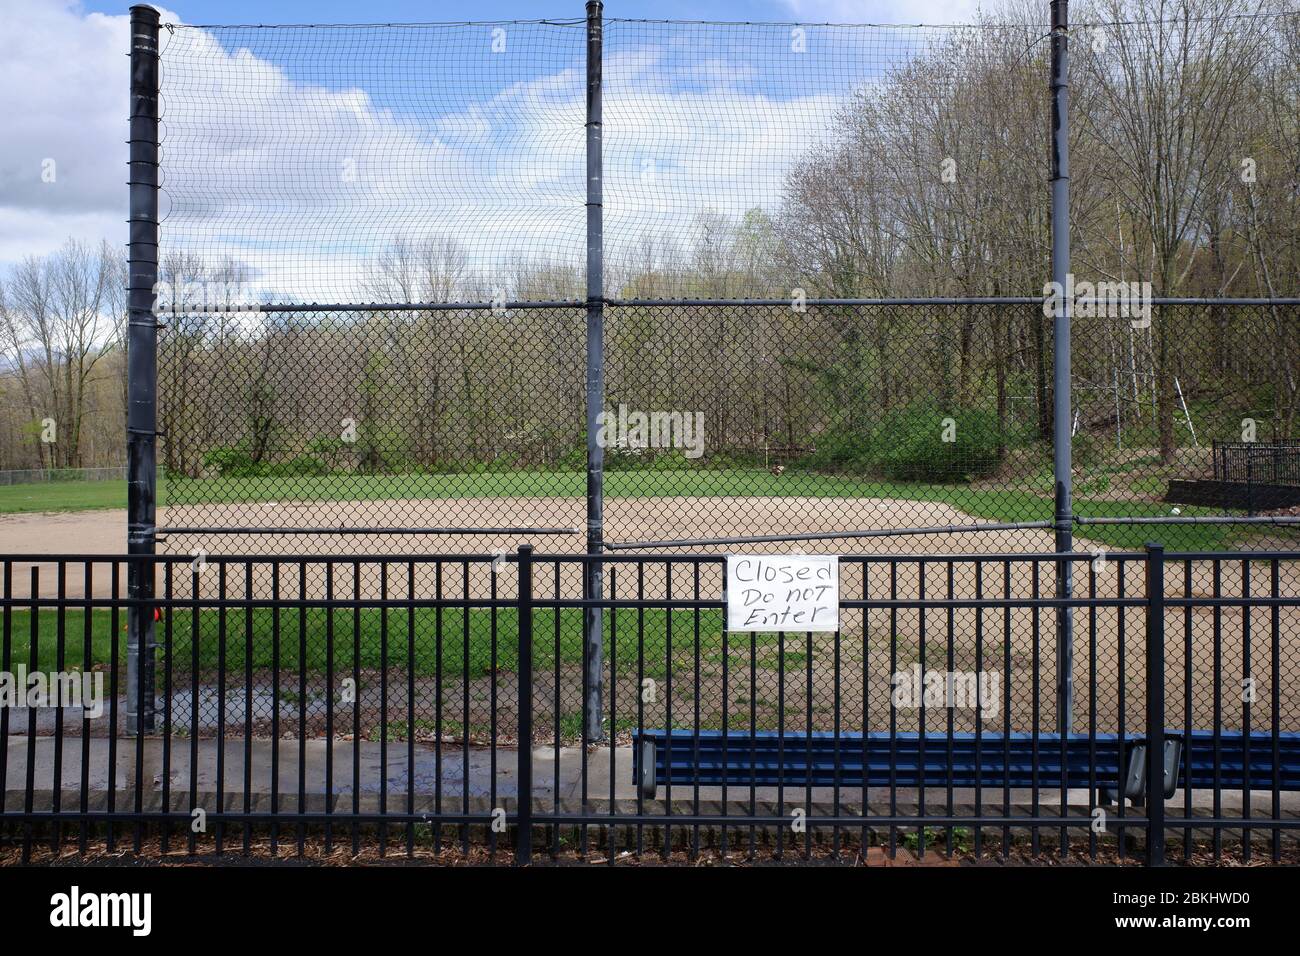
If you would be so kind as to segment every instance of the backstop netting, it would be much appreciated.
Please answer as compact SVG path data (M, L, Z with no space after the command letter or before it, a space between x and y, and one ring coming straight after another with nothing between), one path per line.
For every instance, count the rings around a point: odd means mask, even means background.
M602 66L606 459L604 540L616 545L822 534L819 540L764 542L768 549L854 551L1052 550L1052 321L1041 304L1049 243L1046 25L1032 21L929 28L605 21ZM404 26L168 28L162 48L162 274L160 527L167 548L238 552L487 552L530 541L549 551L585 548L586 26L582 20ZM1074 513L1090 519L1284 514L1300 501L1293 435L1300 356L1295 303L1194 299L1293 293L1295 172L1285 164L1297 37L1295 16L1236 18L1212 0L1186 25L1084 25L1073 32L1075 272L1122 294L1074 320ZM1079 547L1129 548L1156 535L1173 549L1295 544L1290 528L1240 525L1079 525ZM1198 134L1179 148L1179 217L1153 221L1140 130L1180 122ZM1128 66L1158 63L1135 87Z

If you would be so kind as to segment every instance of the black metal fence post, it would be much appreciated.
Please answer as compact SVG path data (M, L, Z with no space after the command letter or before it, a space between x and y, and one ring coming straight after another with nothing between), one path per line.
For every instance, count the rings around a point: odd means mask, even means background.
M533 622L532 545L524 544L518 548L518 747L517 796L518 806L516 864L526 865L531 862L532 842L532 735L533 661L532 656Z
M587 477L587 553L594 558L603 552L603 477L604 449L600 441L600 416L604 408L605 375L604 356L602 93L602 3L598 0L587 2L587 111L586 134L587 180L586 212L587 250L586 379ZM603 619L601 607L587 606L584 610L584 736L589 741L602 739ZM591 559L584 567L583 596L590 601L603 596L603 576L600 562Z
M1164 724L1165 720L1164 625L1165 598L1164 593L1164 549L1162 544L1148 543L1146 547L1147 557L1147 617L1146 621L1147 717L1146 792L1148 822L1147 843L1147 863L1151 866L1165 866L1164 797Z
M152 559L156 549L157 321L154 307L158 274L158 158L159 12L151 6L131 6L131 102L129 144L129 225L127 299L127 352L128 554L142 556L128 564L128 594L134 603L128 609L127 660L127 731L134 733L154 731L154 620L147 603L154 595L154 571Z
M1057 295L1054 322L1054 395L1053 430L1055 494L1055 549L1059 556L1073 551L1072 483L1071 342L1072 303L1066 294L1071 267L1069 227L1068 88L1068 0L1051 0L1051 55L1052 133L1051 156L1051 269ZM1072 724L1073 688L1073 608L1059 607L1057 613L1057 721L1060 734L1069 734ZM1063 559L1056 562L1056 597L1069 598L1072 594L1072 562Z
M1248 517L1254 517L1256 513L1255 506L1253 456L1252 449L1247 449L1246 460L1247 511Z

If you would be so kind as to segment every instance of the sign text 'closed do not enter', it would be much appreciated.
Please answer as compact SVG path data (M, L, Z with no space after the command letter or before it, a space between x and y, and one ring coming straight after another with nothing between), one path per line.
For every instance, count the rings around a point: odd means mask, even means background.
M838 560L836 556L804 555L728 555L726 563L727 628L734 631L759 631L834 632L839 628Z

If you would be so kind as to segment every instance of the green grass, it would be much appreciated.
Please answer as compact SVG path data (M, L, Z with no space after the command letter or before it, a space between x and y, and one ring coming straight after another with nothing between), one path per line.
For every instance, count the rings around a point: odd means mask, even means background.
M64 482L35 483L0 486L0 514L77 511L126 507L126 483L122 481L68 481Z
M680 470L609 471L606 477L606 497L826 497L889 498L920 502L943 502L978 519L1000 522L1050 520L1054 509L1050 497L1030 491L868 480L791 470L777 477L762 469L684 469ZM581 497L584 477L578 472L518 472L471 474L407 475L340 475L317 477L217 479L174 479L159 484L159 504L448 498L537 497ZM124 482L59 482L0 487L0 513L83 510L126 507ZM1103 526L1077 530L1082 547L1092 543L1115 549L1134 549L1155 537L1174 549L1203 550L1223 549L1241 540L1241 527L1221 526ZM1170 506L1159 502L1094 500L1082 495L1075 500L1075 513L1088 516L1169 516ZM1215 509L1184 507L1183 516L1216 514ZM772 530L756 527L756 535Z
M924 832L926 852L946 852L947 840L947 831L938 827L926 827ZM973 847L972 830L964 827L957 827L952 829L954 853L965 853ZM918 853L921 842L921 834L916 830L905 832L902 836L902 844L909 852Z
M254 608L249 630L244 611L225 612L225 665L229 674L242 672L250 661L254 671L269 669L275 661L274 642L278 618L281 670L297 670L303 661L307 672L326 673L331 643L335 677L348 676L357 660L362 670L379 670L383 659L383 620L387 613L389 667L404 668L408 657L408 610L369 608L333 611L333 642L326 640L331 615L325 609L309 608L300 632L299 609ZM441 616L442 676L484 677L493 670L516 672L518 616L513 608L496 610L495 659L493 655L493 615L489 609L470 609L467 623L463 609L444 608ZM640 651L648 675L664 670L667 658L667 609L645 609L643 637L638 640L636 610L618 610L617 630L611 627L610 612L605 613L606 654L614 653L618 672L635 676ZM194 654L193 634L197 631L199 670L217 669L222 648L220 611L200 609L196 629L189 609L173 610L171 643L174 669L189 672ZM438 673L438 609L417 608L413 614L415 674L430 677ZM554 668L557 656L555 611L547 609L534 612L534 668ZM580 666L582 660L581 609L565 609L560 612L558 655L561 665ZM37 669L49 672L58 668L58 614L44 610L37 615ZM90 611L91 666L110 664L113 659L113 615L108 611ZM67 668L84 668L85 610L68 610L64 616L64 660ZM694 611L672 610L673 660L680 666L693 660ZM30 664L31 611L18 609L11 612L11 663ZM720 611L700 611L701 646L720 646L723 620ZM125 614L118 613L116 649L118 664L125 663ZM155 634L159 645L165 646L167 629L160 623ZM305 657L299 634L306 634ZM165 657L160 652L160 681Z

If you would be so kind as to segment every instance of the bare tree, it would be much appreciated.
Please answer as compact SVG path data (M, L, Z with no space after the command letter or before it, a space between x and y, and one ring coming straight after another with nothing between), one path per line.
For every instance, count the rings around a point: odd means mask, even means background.
M1105 151L1110 185L1129 212L1136 240L1131 245L1136 274L1149 276L1158 295L1177 295L1194 262L1205 201L1216 193L1211 184L1225 174L1233 111L1243 100L1262 49L1263 21L1230 16L1244 12L1240 0L1106 0L1100 7L1105 18L1118 24L1106 41L1107 55L1088 58L1090 77L1098 92L1097 108L1080 119L1095 130L1095 142ZM1154 358L1160 455L1165 462L1173 458L1176 360L1171 323L1163 313L1154 318ZM1257 12L1264 8L1258 0L1245 6Z
M5 345L22 381L24 395L33 420L43 422L41 462L48 466L79 467L88 390L100 361L112 345L116 319L113 284L121 278L117 261L106 245L94 250L77 241L69 241L61 250L46 257L27 257L12 274L4 306Z

